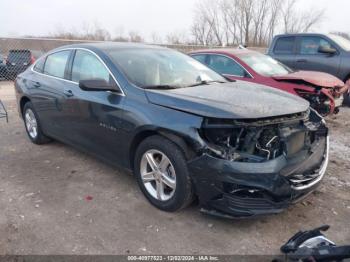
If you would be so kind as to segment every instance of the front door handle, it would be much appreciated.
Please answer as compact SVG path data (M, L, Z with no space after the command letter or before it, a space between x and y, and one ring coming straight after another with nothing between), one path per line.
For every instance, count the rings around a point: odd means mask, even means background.
M33 86L36 88L42 87L41 86L40 82L34 82Z
M64 91L64 95L67 97L71 97L74 96L73 91L69 89L65 89Z
M305 63L309 61L306 59L298 59L297 62L300 63Z

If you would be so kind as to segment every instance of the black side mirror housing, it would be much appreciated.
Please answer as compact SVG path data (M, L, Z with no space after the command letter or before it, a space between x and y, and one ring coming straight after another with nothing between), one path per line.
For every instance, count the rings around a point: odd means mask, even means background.
M115 84L113 85L102 79L93 79L89 80L80 80L79 82L79 86L82 90L87 91L109 91L120 92L119 88Z
M328 47L320 46L318 50L319 54L320 53L332 55L336 54L337 52L337 50L331 47Z

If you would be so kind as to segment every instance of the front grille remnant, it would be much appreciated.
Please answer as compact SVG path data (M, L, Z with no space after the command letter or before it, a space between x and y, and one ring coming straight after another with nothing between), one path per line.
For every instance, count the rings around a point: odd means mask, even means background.
M289 177L289 180L291 184L293 189L298 190L304 190L309 188L315 185L322 180L326 172L326 169L328 165L329 159L329 137L327 137L327 147L321 167L312 174L296 174Z

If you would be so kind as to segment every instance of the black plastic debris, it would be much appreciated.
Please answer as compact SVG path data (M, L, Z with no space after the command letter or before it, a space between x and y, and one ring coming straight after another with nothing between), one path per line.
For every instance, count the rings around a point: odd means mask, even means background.
M5 118L7 123L8 123L8 114L6 109L4 105L0 99L0 119Z

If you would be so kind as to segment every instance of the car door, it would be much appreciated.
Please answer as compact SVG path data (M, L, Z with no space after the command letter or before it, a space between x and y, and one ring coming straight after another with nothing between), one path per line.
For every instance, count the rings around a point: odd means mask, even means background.
M273 50L271 50L272 57L291 68L295 68L296 50L296 37L292 36L282 36L284 37L279 37L275 40L275 44L273 46Z
M340 57L339 52L332 54L325 54L319 52L320 47L326 47L336 49L334 45L327 39L320 36L302 36L298 38L298 46L296 60L296 69L301 70L306 70L326 72L335 75L337 75L339 67L341 61Z
M208 54L207 56L206 63L208 67L209 67L218 73L230 79L245 80L251 79L251 75L236 61L232 58L223 55L215 54Z
M71 82L66 85L64 89L65 98L63 105L65 128L70 130L67 139L70 143L74 144L100 157L113 161L118 161L122 152L120 146L121 118L123 114L122 108L125 97L121 90L113 92L109 91L84 91L79 86L79 81L84 80L104 80L117 86L118 84L106 65L96 54L91 51L82 49L77 49L72 60L70 67L70 78Z
M71 52L70 50L64 50L49 54L46 58L42 58L34 65L32 76L27 80L27 84L31 100L39 116L42 127L46 134L58 138L63 138L65 133L63 127L62 119L63 115L62 108L62 101L64 98L64 88L69 83L66 78L66 71L68 62Z

